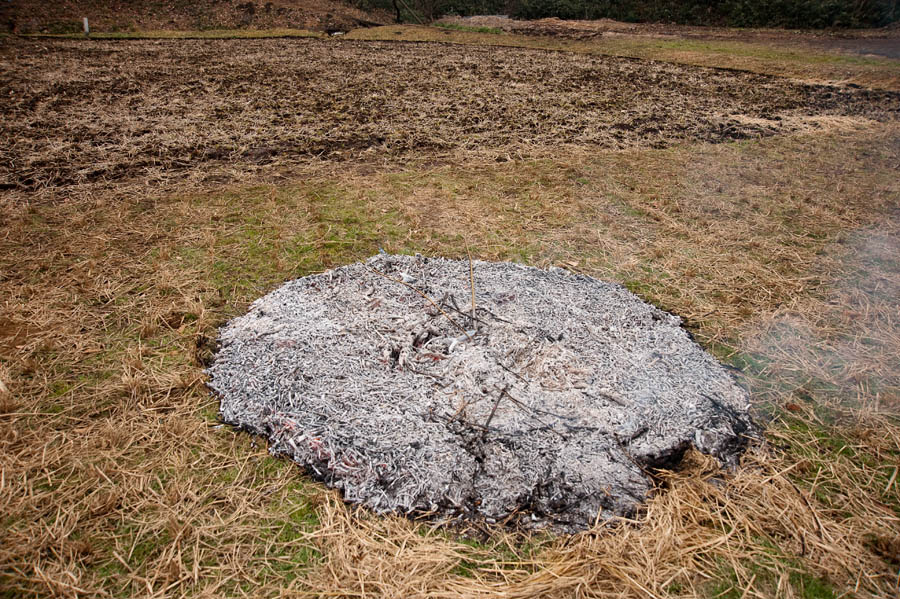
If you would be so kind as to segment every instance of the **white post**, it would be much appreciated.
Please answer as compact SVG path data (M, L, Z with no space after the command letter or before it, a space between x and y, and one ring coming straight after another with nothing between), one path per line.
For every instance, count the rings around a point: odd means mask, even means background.
M89 27L88 18L84 16L83 21L83 25L84 33L87 37L88 36L90 32Z

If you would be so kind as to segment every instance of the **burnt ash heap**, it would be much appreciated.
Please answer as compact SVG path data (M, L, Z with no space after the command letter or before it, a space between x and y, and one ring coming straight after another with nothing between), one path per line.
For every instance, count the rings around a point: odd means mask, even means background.
M221 331L221 347L209 371L211 388L221 396L221 416L228 423L269 438L271 453L288 456L353 501L384 512L509 522L573 531L590 526L596 519L631 513L653 489L652 469L676 464L689 446L734 465L752 430L747 393L681 328L679 319L646 303L622 287L555 268L548 271L506 263L469 262L406 256L380 255L361 263L294 280L255 302L248 313L229 322ZM471 282L475 280L475 311L472 315Z

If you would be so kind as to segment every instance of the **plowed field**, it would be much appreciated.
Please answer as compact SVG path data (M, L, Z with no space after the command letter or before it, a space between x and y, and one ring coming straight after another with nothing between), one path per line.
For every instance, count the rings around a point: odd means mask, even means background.
M163 171L169 175L218 163L231 167L321 157L331 160L400 158L415 153L495 152L497 158L545 154L565 145L607 149L668 146L685 141L723 141L764 136L807 128L835 116L892 121L900 115L900 94L835 86L816 86L763 75L658 62L519 49L309 39L305 40L213 40L104 42L6 40L0 47L0 186L30 189L132 178Z

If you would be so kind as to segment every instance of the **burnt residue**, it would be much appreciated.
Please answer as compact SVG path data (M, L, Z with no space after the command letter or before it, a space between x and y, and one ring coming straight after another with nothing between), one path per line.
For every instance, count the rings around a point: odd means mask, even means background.
M268 437L272 452L296 460L314 477L342 490L346 499L379 511L574 531L589 526L598 518L632 513L655 488L655 470L675 468L690 447L715 457L724 465L734 465L752 433L747 394L717 362L686 336L678 318L645 303L622 287L558 269L547 271L510 264L458 261L381 254L367 261L291 282L254 303L248 313L222 327L219 350L209 371L211 388L221 396L224 421ZM472 281L476 280L476 319L467 317Z

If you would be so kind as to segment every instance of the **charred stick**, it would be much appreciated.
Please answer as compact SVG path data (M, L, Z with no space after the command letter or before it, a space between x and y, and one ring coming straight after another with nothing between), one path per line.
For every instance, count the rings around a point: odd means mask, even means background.
M528 406L527 405L511 396L508 392L508 386L501 391L500 397L506 396L514 405L516 405L527 412L526 413L543 427L551 431L559 436L564 440L568 439L567 437L553 428L553 425L548 424L539 418L534 414L535 409ZM558 418L565 418L557 415L548 413L548 414Z
M484 425L483 424L484 429L488 429L493 418L495 414L500 401L507 391L508 387L507 385L501 392L498 396L489 415L487 420Z
M462 316L469 316L469 315L461 311L458 306L456 306L455 300L448 303L441 302L441 305L446 307L456 313ZM483 325L488 326L489 323L476 317L474 321ZM452 300L453 296L450 296L451 300ZM451 302L454 305L450 305ZM479 308L480 311L483 308Z
M468 331L460 325L432 299L426 294L417 288L402 280L393 278L373 267L369 269L376 274L386 279L400 284L414 291L430 303L438 310L471 341L473 340Z

